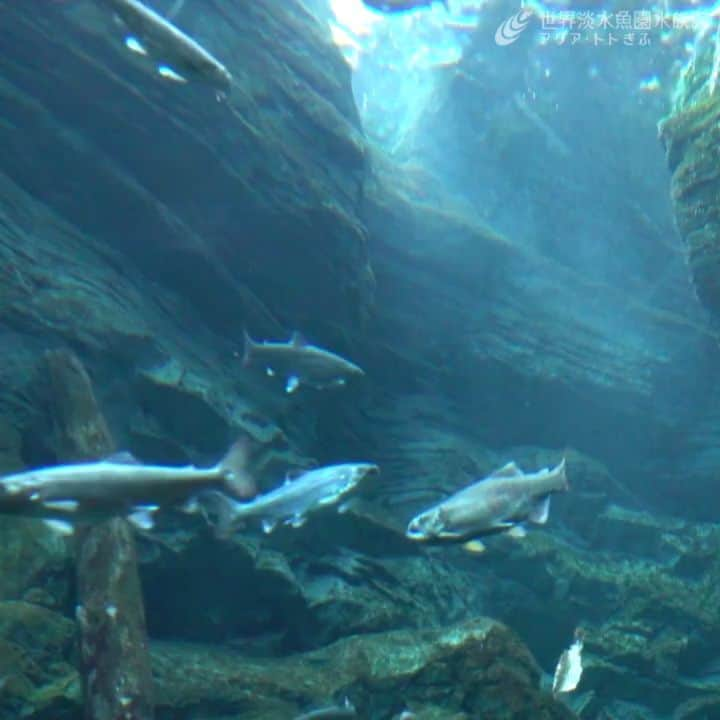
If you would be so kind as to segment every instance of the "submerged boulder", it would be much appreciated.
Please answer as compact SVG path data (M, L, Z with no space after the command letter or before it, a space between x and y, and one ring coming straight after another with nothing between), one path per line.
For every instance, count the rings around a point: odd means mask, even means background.
M62 615L32 603L7 601L0 603L0 718L13 718L77 720L82 696L80 679L75 666L75 622Z
M671 194L678 228L686 244L689 268L698 296L707 309L716 316L720 315L720 224L717 211L717 192L720 185L720 166L717 149L719 140L720 97L717 93L716 38L711 32L698 39L696 50L677 82L672 110L659 124L660 138L665 149L668 165L672 173Z
M504 626L485 617L437 630L408 630L350 637L317 651L281 659L250 660L232 652L207 646L156 644L153 649L159 719L221 718L237 714L249 719L286 720L311 707L321 706L347 697L358 710L358 716L388 720L407 707L420 718L508 720L532 717L538 720L568 720L574 716L567 708L539 690L540 672L531 655L515 635Z

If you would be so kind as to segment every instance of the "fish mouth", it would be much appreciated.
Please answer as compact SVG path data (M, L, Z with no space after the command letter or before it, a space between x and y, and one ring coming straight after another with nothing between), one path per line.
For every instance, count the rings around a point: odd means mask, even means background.
M405 534L407 538L416 541L424 541L428 539L428 534L421 527L419 523L414 520L409 523Z

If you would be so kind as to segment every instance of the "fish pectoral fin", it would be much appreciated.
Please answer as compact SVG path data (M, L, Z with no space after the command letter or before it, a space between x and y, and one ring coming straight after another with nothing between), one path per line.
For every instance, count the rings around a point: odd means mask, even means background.
M519 525L515 525L508 530L508 535L515 539L524 539L527 535L527 531L523 525L517 524Z
M290 525L291 527L296 529L304 526L307 520L306 516L302 515L294 515L286 521L286 524Z
M499 468L495 470L491 473L490 477L518 477L523 475L523 474L519 467L512 461Z
M339 505L337 510L338 514L344 514L351 510L355 503L354 504L353 498L344 502Z
M293 375L288 378L286 383L285 390L286 393L290 394L296 391L300 384L300 381L298 377Z
M545 524L547 521L549 516L550 500L550 495L547 495L534 506L529 515L528 518L531 522L538 524Z
M156 69L158 74L165 79L180 83L187 83L187 79L178 73L172 68L165 64L159 64Z
M269 534L275 529L277 522L276 520L264 519L262 521L262 529L265 534Z
M463 544L463 549L471 553L476 554L480 554L486 552L487 548L484 543L477 539L473 539Z
M61 512L72 513L76 512L79 506L78 502L74 500L57 500L53 501L42 501L42 506L47 509Z
M304 347L308 345L307 341L303 334L298 331L294 331L290 339L290 344L294 347Z
M131 35L124 38L124 43L127 49L133 52L142 56L147 56L148 52L137 37Z
M74 529L73 525L67 522L53 519L44 519L43 522L47 527L62 536L68 536L73 535Z

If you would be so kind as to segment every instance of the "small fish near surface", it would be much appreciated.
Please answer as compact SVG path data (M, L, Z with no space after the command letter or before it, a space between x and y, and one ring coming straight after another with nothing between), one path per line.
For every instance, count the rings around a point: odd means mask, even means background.
M524 535L524 522L543 524L548 520L550 494L568 490L564 459L553 469L546 468L534 473L523 473L515 463L511 462L496 470L489 476L459 491L440 503L422 512L410 521L405 535L412 540L433 543L465 543L468 550L481 552L484 546L477 538L506 531L517 536Z
M119 516L125 516L140 529L151 529L154 523L153 514L162 507L183 505L198 493L220 489L237 497L252 497L256 493L254 482L246 470L247 444L238 440L218 464L209 468L161 466L140 464L130 453L121 453L101 461L61 465L31 470L0 477L0 514L14 514L40 518L51 522L58 530L71 533L74 521Z
M353 363L329 351L308 343L300 333L295 332L289 342L257 342L244 332L244 353L242 361L244 367L262 366L269 376L281 376L285 381L285 392L294 393L301 384L319 389L323 389L345 385L349 376L364 376L364 371Z
M259 520L265 533L271 533L280 523L296 528L301 527L307 521L308 515L324 507L334 505L359 484L366 476L380 472L377 465L365 463L348 463L321 467L303 473L295 479L286 479L285 483L272 491L258 496L249 502L236 502L223 493L213 493L197 497L194 508L207 516L208 512L217 518L214 523L217 537L228 537L239 526L249 521ZM340 512L347 508L341 505Z
M561 693L566 693L574 691L577 687L581 678L583 670L582 656L584 634L579 628L575 633L575 639L571 646L562 653L558 661L553 678L552 693L556 696Z
M354 706L346 696L343 703L329 706L312 710L295 717L294 720L340 720L346 718L354 718L358 717L357 712Z
M220 90L226 92L231 88L233 77L225 66L206 49L168 20L138 0L98 0L104 5L109 8L131 33L125 40L125 44L128 49L140 55L152 57L163 64L157 66L158 73L167 79L183 83L188 81L183 74L201 77Z

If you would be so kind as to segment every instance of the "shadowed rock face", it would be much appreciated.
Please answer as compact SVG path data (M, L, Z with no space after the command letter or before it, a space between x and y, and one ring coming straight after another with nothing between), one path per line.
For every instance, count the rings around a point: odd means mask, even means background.
M329 323L361 323L372 303L372 283L367 264L364 232L355 215L363 183L364 153L349 86L349 72L315 19L297 3L249 7L213 3L187 3L178 22L220 54L238 82L227 102L216 102L213 91L199 83L179 87L135 66L122 45L122 32L93 3L79 3L77 7L9 5L2 33L8 61L3 72L2 102L6 110L1 142L11 150L4 158L3 172L79 228L124 251L143 272L184 295L218 332L237 336L244 323L258 334L278 332L286 321L298 324L310 315L323 315Z
M659 134L666 152L668 166L672 173L671 194L678 228L686 244L689 269L699 298L716 318L720 312L720 245L717 238L720 228L717 215L716 191L720 180L717 158L719 102L714 90L713 67L715 47L713 39L708 36L699 44L694 61L686 67L677 85L674 106L669 114L659 125Z

